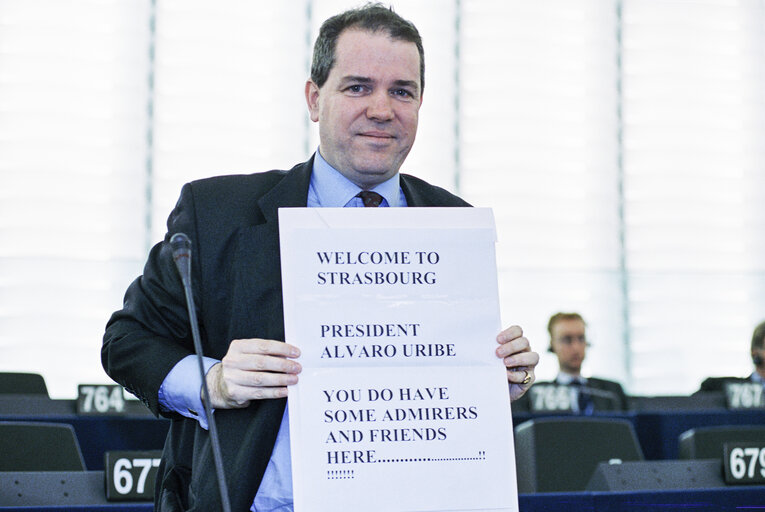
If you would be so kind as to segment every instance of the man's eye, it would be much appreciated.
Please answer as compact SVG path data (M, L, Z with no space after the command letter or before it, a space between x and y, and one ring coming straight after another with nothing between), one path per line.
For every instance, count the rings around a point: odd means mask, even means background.
M347 88L348 92L356 93L360 93L364 91L364 86L362 85L352 85Z
M393 90L393 95L409 98L415 97L414 96L409 90L403 89L397 89Z

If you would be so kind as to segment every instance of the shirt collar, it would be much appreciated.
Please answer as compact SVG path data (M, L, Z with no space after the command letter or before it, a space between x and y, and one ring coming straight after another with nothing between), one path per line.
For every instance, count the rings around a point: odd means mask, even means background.
M569 385L576 381L582 385L586 385L587 381L584 377L576 377L572 375L563 372L559 372L556 378L556 383L563 385Z
M362 189L349 180L327 162L321 155L318 149L315 154L310 186L315 190L319 206L326 207L343 207L357 195ZM381 195L390 207L401 207L400 179L397 172L393 177L371 189Z

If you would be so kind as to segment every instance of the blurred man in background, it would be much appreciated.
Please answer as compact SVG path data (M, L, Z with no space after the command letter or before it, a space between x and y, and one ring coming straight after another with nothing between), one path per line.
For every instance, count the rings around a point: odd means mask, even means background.
M750 346L753 369L752 373L747 377L709 377L702 382L699 391L703 392L714 391L723 391L726 383L743 383L752 382L759 383L765 386L765 321L762 321L754 330Z
M548 350L557 356L559 367L559 371L554 383L558 385L572 387L572 409L576 412L582 414L590 414L594 411L601 410L626 410L628 406L628 400L622 387L618 382L592 377L587 378L582 375L582 365L586 356L586 350L589 345L586 335L586 323L579 313L565 313L561 312L553 315L548 322L548 331L550 335L550 344Z

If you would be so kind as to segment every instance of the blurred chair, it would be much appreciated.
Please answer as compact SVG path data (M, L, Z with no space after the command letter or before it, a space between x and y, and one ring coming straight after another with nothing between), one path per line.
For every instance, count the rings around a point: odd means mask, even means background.
M0 372L0 394L29 394L49 396L46 384L44 379L41 375L33 373Z
M86 469L79 445L73 427L68 424L31 422L0 422L0 467L0 471L26 472L33 471L82 471Z
M616 459L620 461L639 461L644 459L643 454L632 425L628 420L610 418L558 417L534 419L523 423L514 429L514 434L519 493L584 491L598 464Z
M723 445L727 442L758 442L765 443L765 426L746 425L732 426L721 426L701 427L688 430L679 435L678 459L723 459Z

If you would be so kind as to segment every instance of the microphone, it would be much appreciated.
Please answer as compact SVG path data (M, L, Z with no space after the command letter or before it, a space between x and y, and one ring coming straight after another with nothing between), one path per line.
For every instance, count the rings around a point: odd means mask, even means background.
M191 242L187 235L183 233L175 233L170 239L170 244L172 251L173 258L181 278L183 285L190 284L190 274L191 246Z
M585 393L593 397L597 397L602 398L609 401L615 410L622 410L622 406L621 401L616 393L611 391L594 388L587 385L583 385L579 387L580 392Z
M614 400L618 400L616 393L607 390L603 390L591 387L587 385L583 385L578 388L592 396L596 396L604 398L610 398Z
M172 255L183 285L195 351L197 357L202 384L203 398L203 404L207 417L213 456L222 504L223 512L231 512L230 503L226 483L216 425L210 405L210 398L209 391L206 381L202 356L201 340L191 286L191 241L185 233L175 233L170 239L170 246L172 250Z

